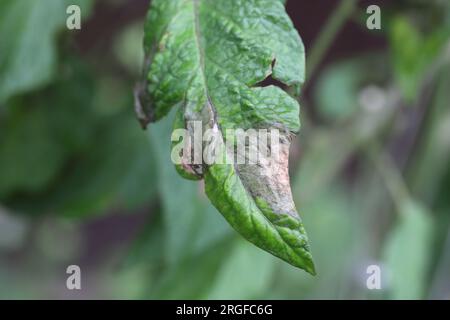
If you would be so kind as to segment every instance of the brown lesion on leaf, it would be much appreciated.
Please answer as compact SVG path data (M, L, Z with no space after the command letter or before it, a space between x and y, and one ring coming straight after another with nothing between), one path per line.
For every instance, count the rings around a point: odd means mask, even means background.
M141 82L139 82L135 85L134 92L134 107L136 116L141 125L141 127L145 130L148 124L153 121L154 118L152 108L150 107L151 103L150 97L146 91L147 84L146 80Z
M281 133L280 137L278 154L271 154L262 161L258 161L258 164L238 164L237 167L239 175L247 189L251 194L253 198L262 198L268 204L274 213L279 214L288 214L298 219L298 216L293 199L290 184L289 169L289 151L291 142L293 135L290 133Z

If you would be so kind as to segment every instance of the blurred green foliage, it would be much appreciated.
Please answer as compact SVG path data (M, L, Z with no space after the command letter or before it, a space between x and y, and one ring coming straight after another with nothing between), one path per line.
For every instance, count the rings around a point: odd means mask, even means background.
M450 6L447 1L402 1L383 10L384 29L376 34L389 44L374 52L330 59L310 85L311 97L302 97L302 133L293 145L291 173L294 197L310 236L319 276L313 278L249 244L236 235L206 199L201 183L183 180L177 174L169 158L170 119L151 126L147 132L142 131L134 117L132 88L142 61L142 19L134 20L115 31L108 48L84 52L78 49L78 33L64 30L66 1L52 0L29 1L3 0L0 7L0 298L168 298L357 299L450 298L450 109ZM65 267L70 264L80 264L83 271L83 290L76 294L65 289ZM382 290L367 290L366 285L366 267L372 264L380 265L383 273ZM84 23L95 16L93 1L69 1L81 5ZM127 1L113 1L106 5L116 10Z
M4 102L12 95L25 92L41 86L50 82L55 73L57 62L57 56L55 38L57 33L65 25L66 16L61 13L66 11L67 5L74 4L82 6L85 13L89 12L91 5L91 0L78 0L74 1L64 0L43 0L31 2L27 0L4 0L0 5L0 37L2 41L0 45L0 88L0 102Z

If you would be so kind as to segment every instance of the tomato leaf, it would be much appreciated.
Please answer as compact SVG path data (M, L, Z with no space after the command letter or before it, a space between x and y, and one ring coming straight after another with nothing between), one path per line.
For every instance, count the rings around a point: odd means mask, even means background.
M145 29L145 60L144 79L138 86L136 92L136 110L142 125L162 119L174 107L178 108L178 116L174 127L190 129L190 121L201 121L205 129L212 129L219 132L221 142L227 142L225 131L229 129L282 129L280 135L280 158L276 160L267 158L263 164L237 164L235 152L223 147L217 147L216 155L226 157L233 156L234 164L203 163L200 172L184 166L178 168L182 175L204 179L207 196L230 224L249 241L295 266L314 274L314 267L305 230L293 202L288 173L288 158L290 142L300 128L298 102L283 89L298 93L305 74L304 48L301 40L286 12L281 1L263 0L154 0L150 9ZM279 86L272 85L264 86L259 84L271 76L270 82L278 82Z

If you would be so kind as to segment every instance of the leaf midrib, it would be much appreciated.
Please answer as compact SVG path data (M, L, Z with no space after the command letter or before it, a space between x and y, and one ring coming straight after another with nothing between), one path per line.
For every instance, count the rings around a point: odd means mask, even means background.
M192 0L194 9L194 28L195 38L199 59L198 64L199 62L199 69L201 73L205 95L207 99L207 102L212 111L214 115L216 115L216 111L213 105L210 97L208 88L206 80L205 63L205 53L201 43L202 35L200 23L199 10L200 0Z
M212 102L209 94L206 80L205 61L205 53L201 43L202 36L200 20L199 14L199 10L200 0L192 0L194 9L194 31L196 44L199 57L199 67L203 81L203 86L205 91L205 95L207 100L207 106L212 112L214 116L214 123L219 127L219 131L222 132L220 125L217 121L216 116L217 116L217 112ZM296 251L287 244L286 241L280 232L277 227L262 211L258 206L253 196L246 186L243 182L238 169L236 163L233 163L234 170L238 177L247 195L252 201L260 212L261 216L273 227L275 231L285 243L290 250L296 255L297 255ZM285 253L288 248L284 247ZM251 219L253 224L255 222Z

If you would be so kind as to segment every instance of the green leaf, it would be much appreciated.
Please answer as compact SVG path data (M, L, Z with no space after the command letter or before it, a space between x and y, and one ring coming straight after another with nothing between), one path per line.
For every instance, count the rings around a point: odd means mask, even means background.
M21 212L32 214L52 213L74 217L80 217L95 213L101 213L112 206L128 209L133 209L151 201L156 189L153 151L142 131L136 125L132 111L125 107L132 103L132 96L127 85L114 86L113 102L103 97L106 95L111 98L111 91L98 90L108 77L96 77L95 82L85 64L76 59L67 59L61 66L61 72L53 84L41 91L11 99L10 106L0 118L0 201L11 208ZM114 82L109 80L105 83L111 88ZM122 170L126 164L128 170Z
M392 299L423 299L426 292L427 278L429 267L429 262L431 258L433 239L433 221L428 211L419 204L412 201L406 201L403 205L400 218L397 225L390 236L386 245L384 254L385 262L389 272L390 284L389 292Z
M184 258L175 264L162 264L157 266L156 275L153 275L152 284L148 294L142 298L149 299L206 299L211 289L224 262L230 256L230 251L235 243L228 237L216 243L211 244L202 252L198 252Z
M75 4L80 6L83 18L87 16L90 6L91 0L42 0L38 1L20 0L2 0L0 4L0 47L0 104L14 94L25 92L49 82L55 71L57 58L55 40L57 32L64 26L67 18L66 9L70 4Z
M445 172L449 170L450 154L450 144L448 140L450 124L450 110L448 103L450 99L450 92L448 89L450 86L450 62L446 66L442 66L440 73L441 73L437 80L435 95L428 109L427 122L425 128L413 166L411 170L412 176L411 188L417 198L419 198L427 204L432 205L439 195L439 191L442 187L441 184L445 177Z
M56 140L49 125L49 121L45 114L36 109L29 110L14 108L14 111L0 121L1 132L0 137L0 199L3 199L18 191L27 192L34 192L48 185L55 177L64 164L65 150Z
M263 298L266 291L270 285L275 267L274 261L267 253L257 250L247 242L241 240L236 242L235 246L230 254L224 262L218 274L215 282L208 295L208 299L216 300L217 299L252 299Z
M318 110L325 120L336 122L340 122L347 121L357 114L361 108L358 100L358 96L363 88L369 83L375 85L383 80L383 75L387 73L386 66L386 56L379 54L371 54L369 55L337 62L324 70L319 77L317 85L314 91L314 96Z
M134 74L138 75L142 67L142 63L144 54L141 50L139 50L142 45L143 29L143 25L141 20L139 23L135 23L131 25L126 27L119 35L116 40L114 44L114 52L118 59L128 70Z
M165 266L159 270L155 280L157 280L150 293L150 298L159 299L207 299L208 295L225 260L230 254L230 250L235 242L231 242L229 238L210 246L204 251L185 258L178 263L173 265ZM146 295L144 298L149 299Z
M84 153L78 155L77 165L58 182L58 188L52 192L48 204L53 211L59 214L72 217L80 217L96 213L101 213L113 205L129 209L133 209L152 200L152 198L156 191L154 175L152 150L147 141L141 134L134 124L134 119L127 114L123 113L115 117L108 117L110 122L99 124L97 135L90 137L92 143ZM122 170L126 164L128 170Z
M351 193L338 183L332 181L327 184L328 188L315 192L313 200L300 202L305 213L304 220L311 235L311 240L314 244L314 254L318 269L318 276L314 278L310 277L305 274L299 274L299 270L285 264L278 268L276 274L276 280L273 284L268 299L284 299L288 297L294 299L341 299L344 287L349 281L349 272L354 266L355 260L353 256L357 245L361 245L365 235L359 237L355 234L360 228L358 222L361 212L352 208ZM300 194L301 190L294 185L293 189L294 195ZM331 241L323 241L323 239L334 239Z
M158 210L153 210L149 218L140 232L129 248L127 256L121 264L121 269L134 268L142 264L146 266L157 266L163 262L164 258L164 250L165 248L160 245L163 240L164 242L165 232L162 220L162 213Z
M74 60L69 59L72 63L65 65L67 72L62 72L54 85L39 93L19 97L10 101L9 107L0 118L0 200L17 193L28 194L41 191L57 178L59 172L63 169L66 159L70 153L77 152L86 146L95 126L95 119L91 106L91 98L94 92L91 79L87 76L85 68Z
M413 22L409 20L406 16L397 16L392 22L390 33L390 41L392 49L392 54L395 71L396 80L405 98L410 102L416 98L427 70L448 40L450 33L448 27L436 28L425 35L420 32Z
M289 147L292 136L299 131L299 106L296 100L280 88L272 85L264 87L257 85L269 76L286 86L295 88L296 93L304 80L304 47L281 2L269 0L240 1L236 0L169 0L154 0L146 23L145 38L146 61L145 78L137 89L137 112L142 125L161 119L176 105L178 109L178 116L175 127L180 128L190 121L201 121L207 129L219 130L221 141L226 142L225 129L259 129L284 128L280 138L282 159L273 167L250 165L224 164L203 165L203 172L196 176L204 179L206 192L210 200L232 226L252 243L290 263L311 273L315 273L306 233L293 203L287 172ZM217 155L235 156L232 151L218 147ZM192 168L188 168L182 175L192 175Z

